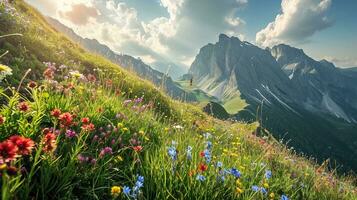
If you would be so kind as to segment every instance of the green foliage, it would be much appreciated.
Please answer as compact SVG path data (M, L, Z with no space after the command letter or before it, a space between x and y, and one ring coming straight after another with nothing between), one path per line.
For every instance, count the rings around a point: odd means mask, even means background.
M134 185L141 186L138 175L144 176L143 186L137 189L137 199L280 199L283 194L292 199L356 199L357 195L353 180L347 177L337 177L334 173L325 171L324 166L316 166L304 158L296 156L292 150L287 149L267 134L264 138L258 137L254 134L258 124L248 124L222 122L206 116L194 106L173 101L150 84L121 69L103 58L86 52L49 27L41 16L21 1L15 1L15 6L21 15L14 17L1 15L0 20L1 26L1 35L17 32L22 33L24 37L0 39L1 53L5 50L11 51L1 61L18 73L7 79L17 87L4 83L1 92L0 125L0 151L1 191L2 199L122 199L135 198L124 195L124 185L134 189ZM51 61L69 66L54 72L55 78L48 77L44 81L42 74L46 68L42 61ZM33 141L34 145L29 154L18 151L20 145L12 143L14 135L22 136L21 140ZM29 84L29 79L20 84L28 66L33 70L26 78L36 80L36 84ZM8 161L9 153L15 146L17 156ZM266 190L267 194L252 189L255 185ZM239 170L240 177L232 175L232 168ZM197 174L205 177L204 181L197 180ZM267 178L265 174L267 170L272 172L272 176ZM90 79L88 74L94 75L97 79ZM5 144L13 147L5 149ZM189 146L193 147L191 151L187 150ZM32 19L28 23L25 19Z

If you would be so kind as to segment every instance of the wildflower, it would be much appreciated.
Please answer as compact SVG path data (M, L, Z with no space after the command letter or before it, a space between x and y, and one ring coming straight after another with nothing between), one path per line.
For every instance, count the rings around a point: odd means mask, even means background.
M36 88L37 87L37 83L33 81L30 81L27 86L27 87L32 88Z
M273 199L275 198L275 194L274 193L270 193L269 196L272 200Z
M122 156L118 155L116 158L116 161L119 162L123 161L123 160Z
M67 138L72 138L76 137L76 132L72 130L68 129L65 134Z
M235 168L231 168L230 173L236 178L240 178L241 176L241 175L240 171Z
M5 65L0 64L0 81L6 77L6 76L11 75L12 75L12 69L9 67Z
M58 118L61 114L61 110L56 108L55 109L51 111L51 116Z
M117 186L113 186L111 189L111 195L115 197L119 196L119 195L121 192L121 187Z
M179 125L174 125L173 128L178 130L182 130L183 128L183 126Z
M88 124L90 121L90 119L86 117L84 118L82 118L81 121L83 124Z
M30 107L28 103L26 102L22 102L20 103L19 103L18 107L21 112L27 112L28 111Z
M222 168L223 167L223 163L219 161L216 163L216 167L218 168Z
M266 179L270 179L272 175L272 172L270 170L266 170L265 173L265 177Z
M133 149L135 152L139 152L142 151L143 147L139 145L140 146L134 146Z
M201 182L205 181L206 177L205 179L205 176L199 174L196 176L196 180L200 181Z
M269 188L269 184L265 182L263 185L265 188Z
M100 154L103 156L106 154L112 154L112 148L110 147L107 147L103 148Z
M96 77L94 75L90 74L88 74L87 77L88 81L91 82L96 82Z
M212 146L212 142L208 141L207 140L206 147L208 150L211 150Z
M190 160L192 160L192 147L190 146L188 146L186 150L187 159Z
M238 187L237 186L236 191L238 194L242 194L244 191L244 190Z
M82 127L81 128L85 131L91 131L95 130L95 125L92 123L87 124L82 125Z
M172 146L168 148L168 153L169 157L173 160L176 160L177 158L177 151L175 147L173 146Z
M55 79L54 78L55 69L51 67L48 67L43 73L44 77L49 80Z
M261 187L260 190L264 196L265 195L267 194L267 190L263 187Z
M204 139L208 139L213 135L207 132L202 135L206 138Z
M82 74L77 71L70 71L69 73L72 77L77 78L83 78L83 74Z
M73 117L69 112L65 112L67 113L64 113L59 116L59 120L60 120L62 125L64 126L68 126L67 127L72 125Z
M281 198L281 200L289 200L289 199L286 195L282 195Z
M254 192L258 192L260 189L260 187L255 185L253 187L252 185L252 189Z
M16 145L18 149L17 153L20 155L29 155L34 147L35 143L31 139L22 137L21 136L13 135L15 136L11 136L9 139L12 143Z
M123 105L126 106L132 102L132 100L128 99L130 100L125 100L123 101Z
M15 160L17 156L18 148L14 143L8 140L0 143L0 163L6 163Z
M43 147L43 151L47 152L51 152L54 151L57 146L56 141L56 135L51 132L48 132L44 137L42 143L44 145Z
M4 123L6 120L6 118L1 115L0 116L0 125L4 124Z
M236 183L238 187L242 187L242 184L239 178L238 180L237 178Z
M127 186L125 186L124 185L123 190L124 195L129 196L131 191L131 189Z
M208 166L202 163L200 163L198 169L202 172L206 171L208 168Z
M0 167L0 171L2 171L6 169L7 167L7 165L5 164L1 164Z

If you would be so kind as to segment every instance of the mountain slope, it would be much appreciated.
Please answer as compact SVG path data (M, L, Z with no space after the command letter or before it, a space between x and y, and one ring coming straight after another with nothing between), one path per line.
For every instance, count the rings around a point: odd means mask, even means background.
M128 70L132 71L139 76L144 78L154 83L156 86L161 87L166 91L166 93L175 98L186 101L194 101L196 100L194 95L187 93L176 84L169 76L154 69L147 65L142 61L131 56L122 54L118 54L114 52L108 47L106 45L100 44L97 40L93 39L83 38L78 35L71 29L62 24L55 19L51 18L46 18L49 23L59 31L63 33L71 39L76 42L77 42L87 50L93 53L99 54L113 62L123 67Z
M277 199L356 199L357 191L352 179L339 177L335 174L325 170L325 165L319 166L303 157L298 156L268 135L263 138L256 136L256 124L233 123L216 120L205 115L194 106L173 100L158 90L149 82L123 69L100 56L89 53L50 27L42 16L35 10L22 1L18 0L8 4L0 3L0 34L20 33L24 36L19 38L9 36L0 38L0 52L9 51L0 61L18 73L6 76L1 82L0 130L1 192L2 199L152 199L263 199L267 197ZM21 85L20 82L28 67L32 69ZM42 60L56 62L43 64Z
M261 125L269 130L278 138L283 138L299 151L315 157L320 161L330 158L337 161L346 170L352 169L357 170L357 163L354 162L354 158L357 154L355 141L357 137L354 132L357 126L354 122L357 115L355 107L357 96L353 86L357 78L350 73L349 77L331 64L325 61L315 61L304 54L302 50L289 47L285 45L280 45L271 49L261 49L247 42L243 42L234 37L230 38L222 34L216 44L209 44L201 49L189 71L193 76L199 88L216 97L223 102L228 100L239 93L239 97L248 104L236 114L236 119L246 121L253 121L257 118L260 118Z

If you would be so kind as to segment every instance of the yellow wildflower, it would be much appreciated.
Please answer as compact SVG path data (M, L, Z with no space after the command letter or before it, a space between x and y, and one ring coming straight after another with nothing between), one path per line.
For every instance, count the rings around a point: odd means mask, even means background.
M244 190L238 187L237 186L236 191L238 194L242 194L244 191Z
M269 197L271 198L269 199L274 199L275 198L275 194L274 193L270 193Z
M269 188L269 184L268 183L264 183L263 185L265 188Z
M117 197L121 192L121 187L117 186L113 186L111 189L111 195L115 197Z

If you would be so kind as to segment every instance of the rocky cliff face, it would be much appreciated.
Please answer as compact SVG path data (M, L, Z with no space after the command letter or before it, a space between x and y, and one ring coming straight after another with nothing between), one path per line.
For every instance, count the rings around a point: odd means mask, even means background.
M239 94L239 96L247 102L248 106L235 115L236 119L245 120L255 120L258 116L262 125L272 132L276 137L291 140L290 144L300 151L316 157L320 160L331 158L338 160L340 164L344 164L347 169L352 168L357 169L357 164L353 160L353 156L344 156L347 151L356 157L357 137L355 133L357 114L357 91L356 87L357 75L353 70L343 70L324 60L316 61L306 55L303 50L294 48L287 45L279 45L272 48L262 49L247 42L241 41L237 38L220 34L218 43L205 45L196 57L189 71L198 87L209 94L216 97L223 102Z

